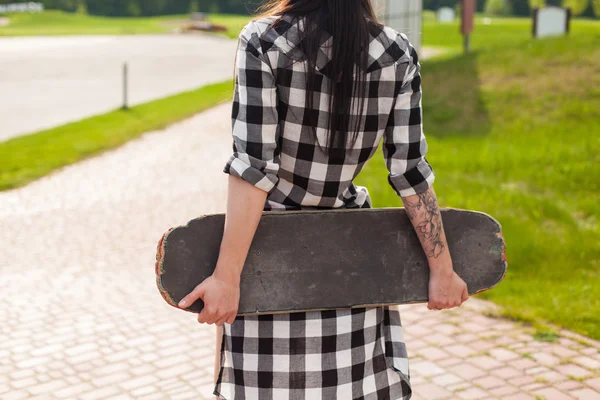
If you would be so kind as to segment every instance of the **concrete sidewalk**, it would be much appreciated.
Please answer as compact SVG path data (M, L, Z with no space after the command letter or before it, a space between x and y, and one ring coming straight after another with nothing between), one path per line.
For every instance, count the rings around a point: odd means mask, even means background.
M198 324L193 315L172 308L163 301L155 285L154 264L156 244L164 231L202 214L224 212L226 176L221 171L231 152L230 113L232 104L225 104L160 132L149 133L116 150L69 167L18 190L0 193L0 292L0 400L29 399L148 399L211 399L213 374L214 328ZM493 314L494 305L472 298L458 309L432 313L423 304L401 307L416 399L547 399L600 399L600 344L564 331L555 343L537 342L526 327L485 315Z
M68 36L0 38L0 112L2 123L0 141L27 133L49 128L116 109L122 106L122 75L123 63L127 62L129 66L129 104L134 105L232 78L237 41L213 35L171 35Z

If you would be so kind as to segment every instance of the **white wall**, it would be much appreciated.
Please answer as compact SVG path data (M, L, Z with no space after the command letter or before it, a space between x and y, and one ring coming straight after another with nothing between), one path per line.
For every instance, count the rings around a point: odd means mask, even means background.
M371 0L377 14L382 22L407 35L413 45L419 51L421 47L422 39L422 0Z

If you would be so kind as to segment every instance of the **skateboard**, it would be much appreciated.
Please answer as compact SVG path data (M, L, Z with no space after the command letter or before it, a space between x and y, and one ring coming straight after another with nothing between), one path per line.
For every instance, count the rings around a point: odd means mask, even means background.
M248 255L241 277L239 315L252 315L405 304L428 301L429 268L426 256L404 208L384 208L382 209L277 211L265 212L262 217ZM204 216L190 221L187 225L169 229L158 242L155 269L157 287L168 304L177 307L177 303L214 272L224 228L225 214ZM499 223L488 214L442 207L441 213L455 272L467 283L470 295L493 288L504 279L507 269L506 246ZM204 305L201 299L184 311L200 313Z

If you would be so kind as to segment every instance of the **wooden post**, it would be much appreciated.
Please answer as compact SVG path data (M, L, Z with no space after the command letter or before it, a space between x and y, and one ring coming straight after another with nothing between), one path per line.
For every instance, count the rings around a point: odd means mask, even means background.
M128 105L128 65L126 61L123 66L123 102L122 109L126 110L129 108Z
M467 54L470 50L470 36L474 29L474 19L476 8L476 0L462 0L462 15L461 32L464 36L464 50Z

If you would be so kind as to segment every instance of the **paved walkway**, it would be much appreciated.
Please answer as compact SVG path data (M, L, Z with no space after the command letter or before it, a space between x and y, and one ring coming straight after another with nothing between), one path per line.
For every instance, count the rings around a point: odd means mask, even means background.
M122 105L122 68L124 62L129 62L129 103L133 105L232 78L235 53L237 41L213 35L190 34L186 35L166 35L31 37L0 38L0 113L2 124L0 132L0 141L26 133L63 124L118 108Z
M163 131L150 133L118 149L69 167L18 190L0 193L0 337L0 399L156 400L209 399L212 392L213 328L198 324L194 316L166 305L155 286L154 269L155 245L165 230L204 213L224 212L226 175L220 172L230 153L230 104L225 104ZM489 303L472 298L458 309L432 313L423 304L401 307L406 334L415 400L452 399L547 399L600 399L600 344L565 332L553 344L534 340L527 328L489 316L495 308Z

